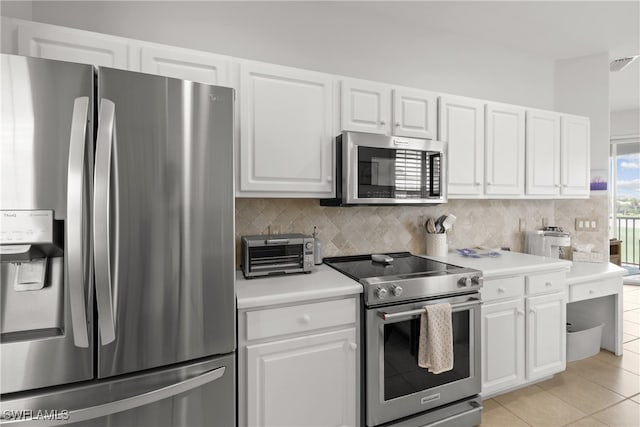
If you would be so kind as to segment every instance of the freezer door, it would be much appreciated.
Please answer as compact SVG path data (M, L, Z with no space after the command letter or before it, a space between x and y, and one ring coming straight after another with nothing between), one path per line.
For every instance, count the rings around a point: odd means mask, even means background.
M112 69L100 68L98 80L99 105L94 186L94 233L96 294L99 334L98 377L106 377L234 351L235 345L234 222L233 151L233 90L163 77Z
M175 368L157 370L141 375L132 375L116 380L105 380L97 383L52 391L18 399L3 399L0 423L22 427L33 426L40 427L52 425L70 424L76 427L145 426L166 427L183 426L196 427L200 426L223 427L235 426L235 353Z
M34 245L31 261L13 262L3 256L0 265L1 370L0 372L2 394L91 379L93 375L93 339L92 328L93 296L90 215L93 157L93 105L94 75L92 66L2 54L1 59L1 100L0 183L1 244L3 252L15 247L15 243L38 241L33 236L41 229L30 225L39 223L38 216L55 225L57 246L54 252ZM21 280L31 280L18 272L38 267L42 278L35 286L21 286Z

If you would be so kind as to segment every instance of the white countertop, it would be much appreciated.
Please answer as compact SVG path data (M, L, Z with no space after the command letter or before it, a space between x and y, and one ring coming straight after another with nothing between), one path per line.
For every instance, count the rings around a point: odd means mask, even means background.
M454 251L450 251L446 256L437 257L422 255L428 258L463 267L472 268L482 271L484 279L502 276L554 270L569 269L572 265L571 261L545 257L508 251L497 251L502 255L494 258L490 257L473 258L465 257Z
M625 275L626 270L614 264L608 263L594 263L574 261L571 269L567 274L566 284L569 285L608 278L613 277L621 277Z
M295 274L245 279L241 271L236 272L236 292L238 309L243 309L280 304L300 302L343 296L355 295L363 292L362 286L356 281L342 274L323 264L315 267L314 271L309 274Z

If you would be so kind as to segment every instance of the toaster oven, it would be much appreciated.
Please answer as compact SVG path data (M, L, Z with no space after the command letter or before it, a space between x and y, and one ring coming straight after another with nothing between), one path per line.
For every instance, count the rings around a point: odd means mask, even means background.
M244 277L249 278L279 274L302 273L310 273L314 265L314 240L312 236L301 234L281 234L277 235L265 235L243 236L241 240L241 266Z

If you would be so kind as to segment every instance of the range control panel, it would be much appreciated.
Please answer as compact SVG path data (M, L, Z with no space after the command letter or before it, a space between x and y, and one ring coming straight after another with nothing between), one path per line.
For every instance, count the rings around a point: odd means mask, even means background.
M27 244L49 244L53 243L54 237L54 219L52 210L0 210L0 244L4 245Z

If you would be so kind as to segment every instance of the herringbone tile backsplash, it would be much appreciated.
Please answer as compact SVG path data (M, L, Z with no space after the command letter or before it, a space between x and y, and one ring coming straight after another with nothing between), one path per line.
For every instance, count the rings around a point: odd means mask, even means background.
M475 246L508 247L515 251L524 251L524 234L519 231L519 219L525 219L527 231L542 228L543 217L547 219L549 225L558 225L571 233L573 243L594 243L596 251L603 252L608 256L607 201L606 195L584 200L451 200L446 204L424 207L400 207L378 206L348 207L322 207L317 199L236 199L236 264L240 259L240 236L271 233L275 234L296 232L311 234L315 225L318 229L323 248L323 256L347 255L397 251L408 251L418 254L425 252L424 233L424 221L448 212L457 216L457 221L448 234L449 249ZM575 232L575 217L586 218L597 218L600 224L598 232Z

